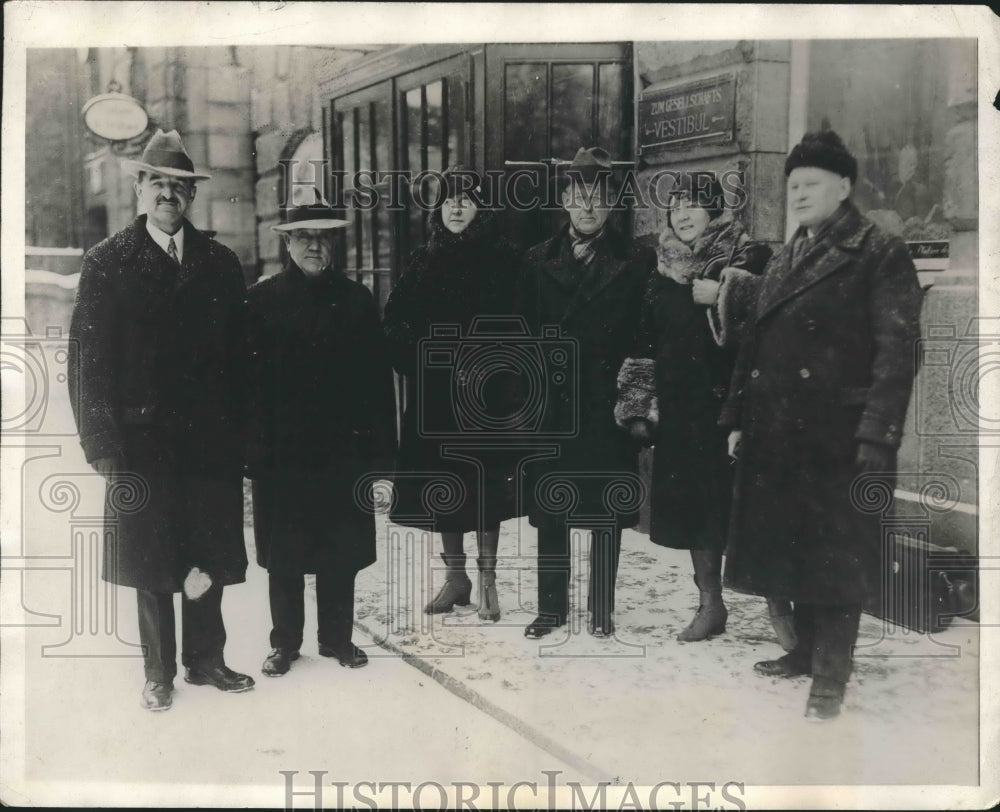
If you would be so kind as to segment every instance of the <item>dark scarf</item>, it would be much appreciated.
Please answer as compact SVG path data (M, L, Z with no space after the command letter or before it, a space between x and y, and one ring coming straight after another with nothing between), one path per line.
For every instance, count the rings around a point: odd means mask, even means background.
M793 237L791 266L796 267L814 245L820 242L847 214L851 208L845 200L834 213L814 229L814 235L810 237L806 228L800 226Z
M583 268L588 267L593 261L598 253L599 241L604 235L606 226L602 226L597 232L588 235L580 234L571 223L569 230L572 252L577 263Z

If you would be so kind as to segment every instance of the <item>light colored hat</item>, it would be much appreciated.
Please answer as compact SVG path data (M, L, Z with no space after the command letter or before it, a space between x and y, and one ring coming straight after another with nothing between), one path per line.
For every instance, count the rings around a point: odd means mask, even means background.
M163 175L194 180L209 180L211 175L195 172L193 162L184 147L176 129L166 133L159 128L146 145L140 160L124 160L122 166L129 174L138 174L141 170Z
M351 224L351 221L337 218L335 210L322 202L318 202L310 205L292 207L284 209L285 215L284 222L278 225L271 226L272 230L279 232L288 232L299 229L332 229L345 227Z

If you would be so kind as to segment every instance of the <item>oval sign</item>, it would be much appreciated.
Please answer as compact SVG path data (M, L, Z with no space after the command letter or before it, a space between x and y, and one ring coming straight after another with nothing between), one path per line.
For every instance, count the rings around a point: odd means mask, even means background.
M149 120L148 115L140 103L130 96L120 93L108 93L93 97L84 106L82 112L85 125L93 134L111 141L126 141L139 135L146 130Z

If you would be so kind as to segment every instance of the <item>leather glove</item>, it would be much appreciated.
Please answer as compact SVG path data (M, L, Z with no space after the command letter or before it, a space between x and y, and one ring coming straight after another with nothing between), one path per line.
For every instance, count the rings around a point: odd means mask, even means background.
M877 472L890 473L894 471L896 464L896 451L889 447L874 443L862 441L857 444L855 467L862 472Z
M651 422L643 418L636 418L629 421L628 426L629 435L632 441L639 447L649 447L655 444L655 430Z
M94 460L91 464L96 471L107 479L111 479L123 469L122 460L117 457L103 457Z

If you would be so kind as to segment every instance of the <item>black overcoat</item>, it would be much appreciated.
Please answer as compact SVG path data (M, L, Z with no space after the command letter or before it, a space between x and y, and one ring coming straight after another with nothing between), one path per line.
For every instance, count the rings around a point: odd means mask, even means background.
M646 286L656 263L652 249L635 246L609 227L598 242L596 258L585 268L574 259L567 225L556 236L529 249L523 258L519 281L519 311L525 318L534 336L542 338L544 376L536 400L542 413L533 453L549 457L528 462L524 467L522 494L533 526L554 519L581 526L631 527L637 522L642 493L637 486L637 449L614 420L618 371L626 357L635 354L639 317ZM568 353L569 363L562 363L562 352Z
M122 475L107 488L104 579L113 583L159 592L179 591L188 569L198 565L222 585L243 582L247 562L242 529L242 480L245 384L244 371L244 276L236 254L184 222L184 267L180 267L148 236L145 215L91 249L84 257L70 333L69 379L71 403L87 461L111 457L121 461Z
M513 481L516 459L502 448L488 448L506 441L501 420L509 402L504 392L518 371L505 368L502 340L513 314L518 260L514 249L500 235L496 218L484 209L458 236L446 230L437 211L431 217L429 242L411 253L404 273L386 304L383 325L395 369L404 377L406 403L394 484L396 493L390 516L395 523L443 532L463 532L493 527L516 514ZM445 352L451 360L443 364L434 363L435 353ZM482 375L482 387L475 382Z
M249 382L248 474L253 480L254 524L258 563L273 574L295 575L340 569L356 571L376 561L376 524L369 500L360 490L365 479L380 472L389 475L394 439L394 390L375 303L367 287L330 268L317 277L308 277L291 261L283 271L252 286L247 295Z
M727 431L718 425L719 412L726 397L739 343L738 330L752 308L762 271L772 253L768 246L750 239L739 223L726 214L710 223L704 235L695 244L688 257L677 257L676 262L690 261L697 278L719 281L725 267L727 277L720 291L720 300L713 309L694 303L691 285L679 283L664 267L650 278L640 320L639 345L654 360L655 386L659 416L656 430L650 498L650 538L656 544L682 549L710 549L723 551L732 491L732 468L727 452ZM724 313L727 341L720 346L721 335L711 326ZM747 276L734 273L732 269L747 271Z
M879 573L880 512L865 509L864 479L858 480L854 462L859 440L897 449L913 382L921 293L914 267L903 242L882 232L846 202L829 228L793 266L791 241L768 264L752 322L740 351L720 425L742 429L742 446L730 526L726 576L727 585L743 591L817 603L862 604L876 584L870 582Z

